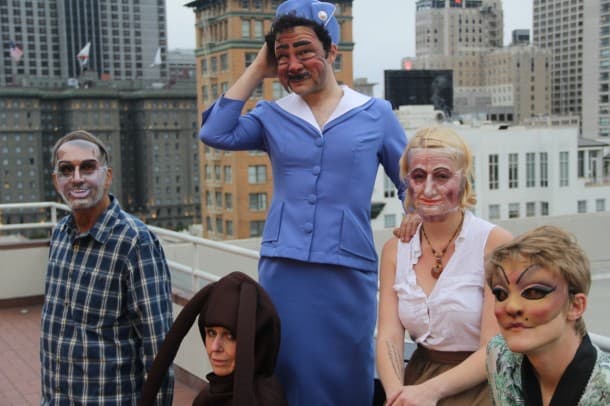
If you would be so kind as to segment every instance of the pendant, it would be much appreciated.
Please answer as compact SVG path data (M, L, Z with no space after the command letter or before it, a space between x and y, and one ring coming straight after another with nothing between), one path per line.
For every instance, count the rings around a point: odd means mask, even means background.
M431 269L431 275L436 279L438 279L443 269L442 261L442 257L438 256L435 256L436 260L436 264Z

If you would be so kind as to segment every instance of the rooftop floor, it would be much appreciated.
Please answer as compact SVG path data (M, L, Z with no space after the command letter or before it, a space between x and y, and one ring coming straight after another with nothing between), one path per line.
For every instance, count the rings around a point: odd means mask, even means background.
M0 397L3 406L13 406L40 405L40 371L39 348L41 305L22 308L0 308ZM196 395L196 391L177 380L175 384L174 406L182 406L191 405L193 400Z

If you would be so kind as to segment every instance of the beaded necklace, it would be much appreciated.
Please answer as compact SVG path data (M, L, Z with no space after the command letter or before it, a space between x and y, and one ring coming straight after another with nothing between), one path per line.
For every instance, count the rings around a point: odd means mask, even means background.
M431 250L433 255L435 258L435 264L430 271L433 278L438 279L444 268L442 261L443 257L450 245L457 235L461 228L463 224L464 218L464 213L462 210L462 214L460 222L453 234L443 249L439 252L435 250L430 241L426 233L424 226L421 227L422 233Z

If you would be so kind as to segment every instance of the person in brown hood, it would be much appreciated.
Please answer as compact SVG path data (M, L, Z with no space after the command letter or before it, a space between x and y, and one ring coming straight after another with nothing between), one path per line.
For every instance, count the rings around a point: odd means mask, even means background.
M198 325L213 371L206 376L208 382L193 402L193 406L224 405L240 406L245 405L287 405L283 390L274 373L280 342L280 321L273 303L262 287L250 277L240 272L233 272L201 289L184 307L174 322L154 362L143 387L140 405L145 406L151 404L163 379L174 359L182 341L198 316Z

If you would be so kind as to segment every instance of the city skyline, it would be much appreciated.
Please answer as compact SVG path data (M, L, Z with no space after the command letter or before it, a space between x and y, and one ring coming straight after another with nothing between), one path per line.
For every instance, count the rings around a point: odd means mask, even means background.
M379 84L375 87L376 96L380 96L383 91L383 70L400 69L401 58L415 55L415 0L384 0L385 8L379 8L377 2L362 0L355 0L353 4L353 15L354 19L353 32L355 45L354 50L354 78L366 77L370 82ZM185 0L166 0L167 15L168 49L183 48L189 49L195 46L194 14L190 8L182 7L189 2ZM532 0L504 0L503 4L504 18L504 44L508 46L512 30L522 28L532 30ZM379 53L381 43L385 52Z

